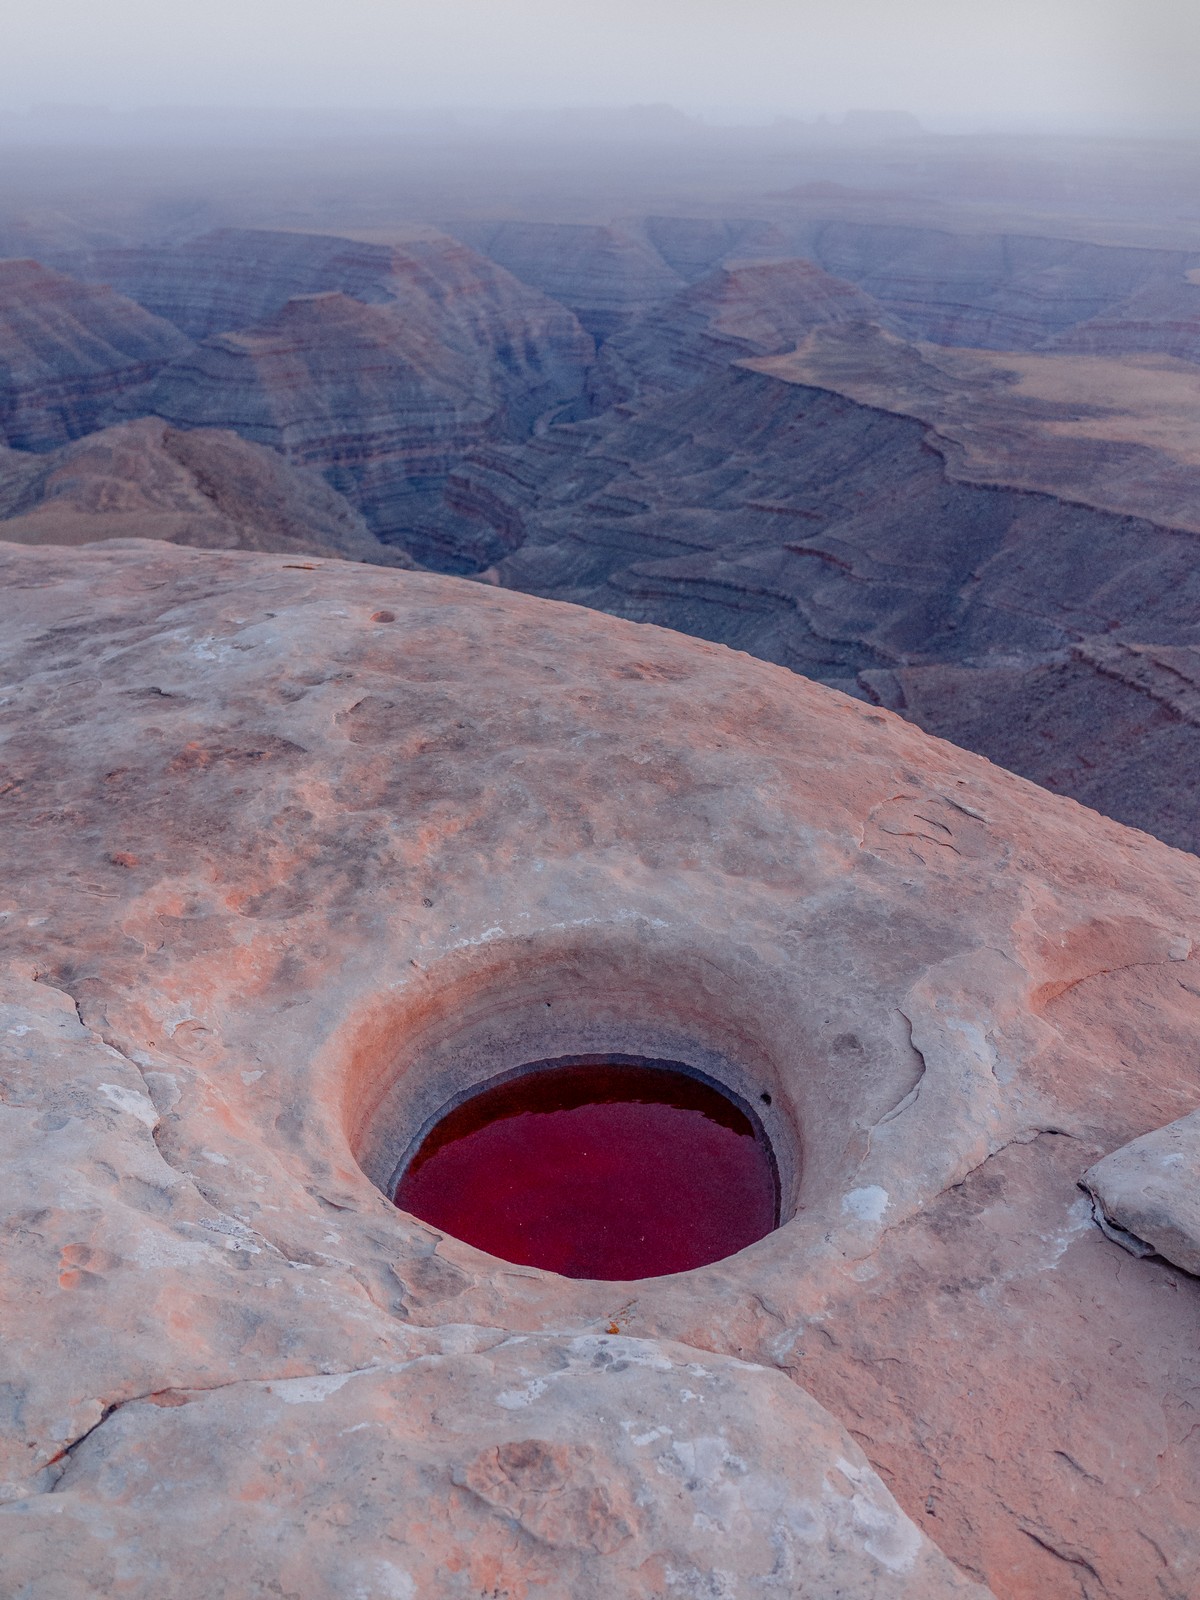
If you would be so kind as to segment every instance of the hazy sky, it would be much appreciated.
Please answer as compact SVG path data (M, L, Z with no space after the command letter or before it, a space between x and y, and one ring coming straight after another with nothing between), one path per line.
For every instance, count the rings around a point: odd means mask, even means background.
M336 0L9 0L0 47L0 108L19 111L41 101L99 104L121 109L154 104L370 107L616 105L665 101L693 110L749 108L811 116L854 108L904 108L937 123L1071 126L1200 124L1200 0L782 0Z

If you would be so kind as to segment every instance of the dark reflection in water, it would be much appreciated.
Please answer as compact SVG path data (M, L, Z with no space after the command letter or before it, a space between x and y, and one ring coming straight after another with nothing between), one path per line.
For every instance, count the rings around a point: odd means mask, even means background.
M731 1255L769 1232L777 1223L777 1188L770 1151L747 1115L720 1092L694 1077L663 1067L607 1064L545 1067L481 1093L449 1113L432 1129L398 1185L395 1204L450 1234L504 1259L577 1278L632 1279L688 1270Z

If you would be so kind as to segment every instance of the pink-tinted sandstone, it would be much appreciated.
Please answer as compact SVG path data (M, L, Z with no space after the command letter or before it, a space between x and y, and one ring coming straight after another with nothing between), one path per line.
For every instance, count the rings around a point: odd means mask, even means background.
M69 1600L95 1595L572 1596L999 1596L1003 1600L1187 1600L1200 1582L1200 1282L1104 1237L1078 1180L1100 1157L1200 1104L1200 862L1031 785L875 709L718 646L453 579L132 542L0 554L4 1017L0 1019L5 1353L0 1542L13 1592ZM453 1094L523 1061L633 1048L688 1062L759 1101L781 1165L785 1224L738 1256L690 1274L621 1284L574 1281L493 1260L396 1211L383 1192L407 1141Z

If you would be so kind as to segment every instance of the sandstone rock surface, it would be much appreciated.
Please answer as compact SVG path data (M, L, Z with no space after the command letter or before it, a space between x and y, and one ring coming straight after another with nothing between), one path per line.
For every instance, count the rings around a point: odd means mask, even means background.
M111 289L84 284L30 260L2 260L0 268L0 443L23 449L45 451L112 421L116 400L148 380L162 365L188 348L191 342L174 327Z
M105 539L152 538L209 549L234 548L331 556L401 566L412 565L404 552L382 545L370 532L360 514L313 470L290 465L274 452L248 442L226 430L177 430L154 417L110 427L48 454L0 451L0 538L14 543L78 545Z
M1200 1110L1140 1137L1109 1155L1085 1173L1082 1181L1097 1200L1107 1221L1119 1231L1118 1238L1138 1252L1153 1250L1194 1276L1200 1277Z
M1200 1104L1200 863L922 734L897 718L715 645L453 579L119 542L0 551L4 1015L5 1383L0 1541L21 1591L52 1597L176 1594L531 1594L943 1596L990 1591L1003 1600L1188 1600L1200 1581L1198 1285L1157 1259L1132 1259L1097 1228L1077 1179L1102 1156ZM745 1252L692 1274L621 1284L569 1280L496 1261L395 1210L381 1189L414 1131L455 1094L523 1061L640 1046L640 1054L691 1062L758 1106L781 1165L784 1225Z

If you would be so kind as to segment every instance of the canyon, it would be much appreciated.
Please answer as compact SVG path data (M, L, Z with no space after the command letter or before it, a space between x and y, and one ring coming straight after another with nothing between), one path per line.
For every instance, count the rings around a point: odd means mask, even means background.
M172 1594L357 1600L844 1595L847 1600L1189 1600L1200 1584L1196 1324L1200 1236L1200 865L1200 244L1192 146L934 139L909 120L716 132L648 107L615 133L603 116L272 150L30 151L0 174L0 1030L5 1383L0 1386L0 1588L43 1600ZM562 1276L532 1263L519 1219L492 1256L404 1197L416 1150L473 1104L546 1108L535 1073L679 1072L741 1117L763 1162L760 1221L678 1272L623 1217L584 1277L566 1207L548 1222ZM664 1238L688 1153L640 1136ZM495 1166L447 1184L490 1240L509 1144Z
M718 639L895 710L1034 779L1190 849L1200 840L1193 776L1198 758L1195 686L1200 679L1195 533L1142 517L1118 516L1056 496L963 481L947 467L948 447L922 422L858 404L837 393L737 368L665 401L561 430L523 450L475 452L453 473L446 493L474 537L463 551L505 585Z
M318 516L310 476L265 531L220 533L221 518L158 523L158 535L252 549L269 546L427 566L694 632L819 678L1189 850L1200 841L1194 772L1200 683L1192 550L1200 519L1194 439L1200 251L1071 237L899 222L892 203L820 184L766 200L761 217L651 214L605 223L458 220L461 239L425 223L327 233L225 226L182 242L128 242L41 222L24 230L57 266L7 268L11 328L33 284L72 315L40 359L63 366L55 388L24 388L8 444L43 452L123 418L157 418L168 431L118 432L102 473L109 499L79 482L82 452L50 474L17 453L0 465L0 508L13 538L88 537L86 518L105 506L104 538L148 531L112 517L123 498L133 516L163 464L159 442L230 431L302 475L320 473L335 497ZM29 523L36 482L53 486Z

